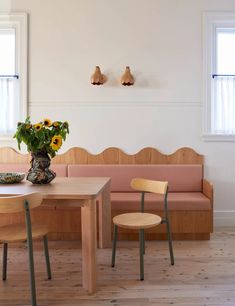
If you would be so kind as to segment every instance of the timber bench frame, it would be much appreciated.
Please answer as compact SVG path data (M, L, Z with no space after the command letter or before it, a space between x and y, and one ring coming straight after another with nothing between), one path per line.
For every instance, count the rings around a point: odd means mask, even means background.
M187 204L182 206L179 202L179 210L177 207L177 203L171 206L170 197L169 198L169 215L171 223L173 239L186 239L205 240L210 238L210 234L213 230L213 185L204 178L204 157L190 148L181 148L169 155L163 154L153 148L144 148L135 154L130 155L117 148L109 148L98 154L91 154L83 148L75 147L68 150L65 154L60 154L53 158L51 167L56 172L58 176L76 176L72 170L80 165L84 168L90 168L94 167L93 172L87 171L94 176L100 176L101 171L97 171L97 167L103 168L108 173L107 168L118 168L118 165L123 168L126 166L130 168L146 168L151 166L156 167L183 167L200 168L201 177L200 182L200 195L207 203L206 209L195 206L195 208L187 209ZM37 213L31 216L37 221L44 220L49 228L49 237L53 239L61 239L70 240L79 239L81 235L80 213L80 209L57 205L56 200L54 205L43 205L37 209ZM30 154L21 154L9 147L4 147L0 149L0 172L15 171L26 172L30 165ZM166 239L165 228L157 227L157 230L152 230L146 231L146 239ZM116 191L111 189L112 217L124 212L114 203L115 197L119 197L122 190ZM125 230L120 233L120 239L138 239L138 233ZM10 222L8 220L0 219L0 226ZM130 197L130 190L125 194ZM189 196L194 193L186 192ZM171 195L171 185L169 195ZM156 213L161 215L161 211ZM19 218L16 214L15 218ZM88 174L83 175L88 177Z

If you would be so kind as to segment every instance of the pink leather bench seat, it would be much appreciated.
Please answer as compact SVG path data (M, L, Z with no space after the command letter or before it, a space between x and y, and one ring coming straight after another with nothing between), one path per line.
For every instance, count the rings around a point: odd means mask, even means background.
M111 177L111 191L114 192L118 191L123 192L129 192L133 191L130 185L132 178L138 177L143 178L164 181L168 181L169 185L169 191L174 192L201 192L202 188L202 182L203 172L202 165L164 165L147 165L143 164L133 165L108 164L96 165L70 165L68 167L68 176L71 177L96 176Z
M25 173L29 170L30 166L29 164L0 164L0 173L3 172L21 172ZM58 177L66 177L67 175L67 165L63 164L52 164L50 167L50 169L54 171Z
M107 164L103 165L68 165L68 176L74 177L79 176L100 176L111 177L111 200L112 210L117 211L131 211L129 210L138 211L140 208L140 194L132 189L130 185L132 178L137 177L156 180L168 181L169 185L168 204L169 210L189 210L193 211L200 210L208 211L212 209L210 201L202 192L202 184L203 172L202 165L138 165L122 165L111 165ZM146 210L164 210L163 197L158 195L150 194L146 194Z
M211 210L211 206L210 199L200 192L169 192L168 195L168 210L185 210L190 211L202 210L206 211L207 210ZM131 211L136 211L140 210L140 194L135 192L124 193L113 192L111 195L112 210ZM162 211L164 207L164 201L163 196L151 194L145 194L145 210L148 211L157 210Z

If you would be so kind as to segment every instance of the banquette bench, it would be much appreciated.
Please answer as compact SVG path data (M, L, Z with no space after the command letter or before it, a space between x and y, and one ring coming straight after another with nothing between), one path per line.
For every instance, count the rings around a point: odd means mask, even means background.
M52 161L51 167L57 174L57 176L67 176L71 177L80 176L102 176L111 177L111 194L112 216L122 213L135 210L139 211L139 205L140 195L132 190L130 186L130 182L132 178L137 177L158 180L168 181L169 185L168 204L173 239L210 239L210 234L213 230L213 189L212 184L205 180L203 176L203 168L204 158L193 150L189 148L182 148L170 155L165 155L152 148L145 148L133 155L129 155L116 148L108 148L101 153L96 155L92 155L82 148L72 148L68 152L56 156ZM37 218L43 218L50 228L50 235L52 239L76 239L80 237L80 208L69 208L55 203L55 205L42 206L37 213ZM30 154L22 155L10 148L0 148L0 172L15 171L20 171L25 172L29 169ZM146 200L146 211L162 215L163 211L163 205L162 200L155 195L147 195ZM166 239L165 226L159 227L146 231L146 239ZM119 239L138 239L138 234L121 229ZM10 221L2 218L1 218L0 225Z

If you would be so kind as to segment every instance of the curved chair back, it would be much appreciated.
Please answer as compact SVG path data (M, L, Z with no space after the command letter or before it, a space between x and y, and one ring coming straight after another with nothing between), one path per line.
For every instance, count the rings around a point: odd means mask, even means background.
M134 178L131 182L131 187L136 190L145 192L149 192L161 194L166 194L167 192L168 182L158 181L151 180L147 179L138 178Z
M43 196L39 193L31 193L29 194L21 195L17 196L1 197L0 198L0 213L12 213L21 212L25 211L25 202L28 202L30 209L40 206L42 202Z

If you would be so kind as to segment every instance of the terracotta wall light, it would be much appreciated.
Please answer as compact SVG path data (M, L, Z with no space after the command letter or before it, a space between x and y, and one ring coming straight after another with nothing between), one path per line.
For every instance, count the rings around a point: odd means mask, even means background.
M105 76L102 74L99 66L97 66L96 65L95 70L92 76L91 77L91 84L94 85L100 85L104 84L105 80Z
M130 71L130 67L128 66L127 65L124 73L121 78L121 84L125 86L130 86L134 84L134 78Z

